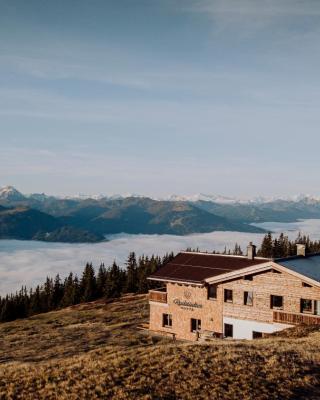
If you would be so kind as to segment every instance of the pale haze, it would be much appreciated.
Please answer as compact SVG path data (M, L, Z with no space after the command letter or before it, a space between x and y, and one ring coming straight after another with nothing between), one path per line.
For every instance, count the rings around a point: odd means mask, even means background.
M133 193L160 197L169 194L217 193L229 196L281 196L299 193L319 194L320 98L320 2L316 0L228 0L91 0L46 1L1 0L0 9L0 186L13 185L23 192L44 192L57 195Z
M196 234L184 236L164 235L132 235L122 234L109 236L110 241L94 244L74 244L48 243L32 241L0 240L0 296L18 290L22 285L29 288L43 283L47 277L53 277L58 273L63 279L70 271L81 276L84 265L91 261L96 268L102 263L109 266L115 261L124 268L129 252L135 251L138 256L156 254L162 256L168 252L176 253L187 248L198 249L202 251L223 251L225 247L232 250L237 242L245 253L247 244L252 241L259 247L264 234L232 232L214 232L203 234ZM273 231L276 235L283 231L291 239L296 239L299 232L309 235L311 239L318 240L320 236L320 220L306 220L293 223L278 223L268 222L255 225Z

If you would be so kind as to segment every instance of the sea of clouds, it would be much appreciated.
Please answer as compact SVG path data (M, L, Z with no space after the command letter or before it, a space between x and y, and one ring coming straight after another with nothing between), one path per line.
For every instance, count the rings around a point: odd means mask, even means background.
M32 241L0 240L0 295L14 292L24 284L29 288L43 282L47 276L52 277L59 273L62 278L70 272L80 275L86 262L92 262L96 268L103 262L106 266L111 264L114 260L123 266L130 251L135 251L138 256L143 254L148 255L154 254L163 255L167 252L177 252L188 247L195 248L206 251L223 250L225 246L232 249L236 243L240 244L244 251L250 240L259 246L264 235L259 234L232 232L214 232L203 234L196 234L185 236L163 235L130 235L124 234L108 236L108 241L95 244L69 244L47 243ZM294 239L300 231L309 235L313 239L320 239L320 220L305 220L294 223L269 223L257 224L261 227L274 232L285 232L290 238Z

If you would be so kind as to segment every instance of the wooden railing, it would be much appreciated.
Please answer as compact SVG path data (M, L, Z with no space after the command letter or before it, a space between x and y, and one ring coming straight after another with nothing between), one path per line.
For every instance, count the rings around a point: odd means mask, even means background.
M288 313L281 311L274 311L273 314L273 321L275 322L289 324L297 325L300 324L308 324L306 325L320 324L320 316L311 315L303 314Z
M163 303L167 303L167 295L166 288L154 290L149 290L149 300L152 301Z

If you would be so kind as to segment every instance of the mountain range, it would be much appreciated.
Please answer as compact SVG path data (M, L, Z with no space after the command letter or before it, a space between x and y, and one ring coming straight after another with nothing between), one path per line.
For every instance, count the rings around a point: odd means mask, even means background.
M83 196L72 198L61 198L44 194L35 194L25 195L11 186L0 189L0 238L7 238L64 242L95 242L104 240L105 235L125 232L132 234L170 234L181 235L219 231L265 232L251 223L271 221L290 222L305 218L320 218L320 201L314 198L303 197L290 200L280 199L262 201L262 200L248 202L229 200L220 196L201 195L188 200L174 196L169 200L158 200L140 196L132 196L126 197L118 196L108 197L98 196L94 198Z

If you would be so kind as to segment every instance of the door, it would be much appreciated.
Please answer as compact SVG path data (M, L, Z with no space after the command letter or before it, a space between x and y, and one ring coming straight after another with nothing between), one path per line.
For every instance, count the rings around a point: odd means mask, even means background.
M224 326L224 336L227 337L233 338L233 326L234 325L225 323Z

